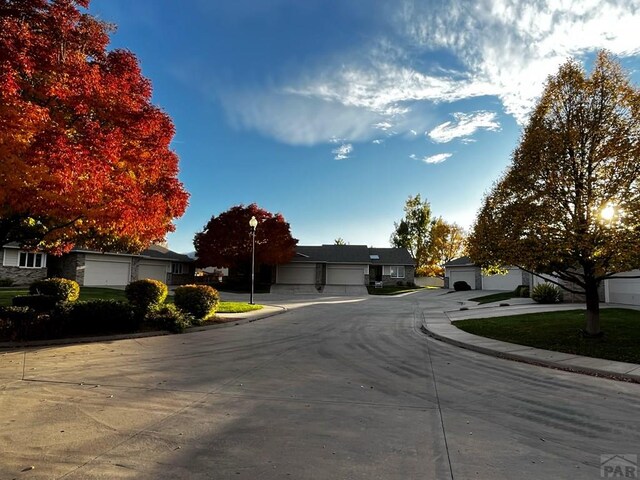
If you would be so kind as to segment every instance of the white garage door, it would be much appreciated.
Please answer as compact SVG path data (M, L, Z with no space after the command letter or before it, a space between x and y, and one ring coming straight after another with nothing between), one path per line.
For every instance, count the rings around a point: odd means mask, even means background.
M109 261L104 261L86 260L85 266L84 283L85 286L118 286L127 285L130 281L130 263L126 263Z
M364 265L344 266L346 265L327 265L327 277L326 281L327 285L364 285Z
M503 275L499 275L482 276L482 290L514 291L522 282L522 271L516 268L514 269L509 269L507 274Z
M316 280L316 264L304 265L288 264L290 265L282 265L277 267L277 284L303 285L314 285Z
M148 264L140 264L138 268L138 279L154 279L166 283L167 279L166 271L167 269L166 265Z
M455 270L451 269L449 272L449 288L454 289L454 283L458 281L465 281L472 289L476 289L475 282L475 269Z
M608 286L608 301L611 303L618 303L632 305L640 305L640 278L630 278L626 279L613 279L607 280ZM634 270L634 271L618 274L619 276L632 275L640 275L640 270Z

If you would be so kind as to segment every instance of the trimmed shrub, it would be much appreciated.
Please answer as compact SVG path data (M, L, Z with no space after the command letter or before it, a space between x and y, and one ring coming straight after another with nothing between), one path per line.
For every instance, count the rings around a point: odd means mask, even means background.
M152 279L144 279L132 282L126 286L125 291L126 299L135 307L145 313L151 308L162 304L167 297L168 291L167 285L160 281Z
M7 340L21 340L25 339L25 335L31 324L37 320L37 312L29 307L19 306L2 306L0 309L0 338Z
M520 286L516 287L515 292L514 292L517 297L528 298L530 295L530 290L528 285L518 285Z
M79 296L80 290L79 284L75 281L63 278L48 278L46 279L37 281L31 284L29 288L30 294L34 295L38 294L43 295L54 296L60 302L73 302L77 300Z
M9 287L13 286L14 282L12 279L8 278L0 278L0 287Z
M176 288L174 296L174 302L177 307L193 316L197 319L205 319L215 313L219 299L219 294L217 290L207 285L186 285Z
M191 317L172 304L165 304L159 306L153 307L148 311L145 320L146 323L152 326L175 333L182 333L187 327L191 326Z
M51 295L46 295L37 294L33 295L23 295L12 297L12 305L16 307L29 307L38 312L48 312L52 310L58 302L58 297Z
M135 332L139 327L139 322L134 315L132 306L125 302L108 299L98 299L87 301L79 301L74 303L60 304L55 308L51 315L54 322L58 323L67 334L98 334Z
M543 283L534 287L531 294L531 298L538 303L546 304L550 304L562 302L563 298L562 291L557 287L549 283Z
M467 291L471 290L471 288L469 284L465 281L456 281L453 286L455 291Z

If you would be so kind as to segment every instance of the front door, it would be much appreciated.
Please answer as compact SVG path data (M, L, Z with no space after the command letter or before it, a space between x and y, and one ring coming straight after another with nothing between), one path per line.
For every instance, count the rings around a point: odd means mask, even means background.
M382 280L382 266L370 266L369 269L370 272L370 276L369 280L371 284L375 282L383 281Z

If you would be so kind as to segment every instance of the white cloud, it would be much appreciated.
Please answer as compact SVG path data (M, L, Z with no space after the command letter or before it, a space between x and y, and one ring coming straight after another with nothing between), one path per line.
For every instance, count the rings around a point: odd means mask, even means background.
M385 141L381 139L375 139L371 142L374 144L378 144L378 145L383 143Z
M337 160L341 160L345 159L350 158L350 154L353 152L353 148L352 144L344 144L339 147L333 150L332 149L332 154L334 154L334 159Z
M311 145L330 142L333 137L345 142L371 141L379 136L380 131L417 135L416 112L432 109L433 105L489 96L499 99L505 112L523 124L541 92L545 81L569 56L580 57L605 47L621 58L640 55L640 36L636 33L640 20L640 8L636 0L434 0L427 1L399 0L392 5L380 2L368 7L380 9L374 16L391 19L396 32L380 31L377 44L354 45L324 56L306 71L281 72L281 81L273 80L270 88L251 85L240 91L219 95L231 119L239 127L256 130L267 136L291 145ZM433 141L446 142L456 137L468 142L478 129L494 130L500 127L490 112L476 113L471 119L459 114L454 121L444 123L428 132ZM382 20L378 26L389 27ZM305 65L313 65L313 57Z
M458 138L462 138L462 141L467 142L474 141L470 138L478 129L483 129L491 131L498 131L500 126L495 112L480 111L469 113L453 113L454 121L448 121L437 126L427 133L428 137L438 143L446 143Z
M416 160L418 159L418 158L416 154L413 153L409 155L409 158Z
M454 154L448 153L439 153L441 154L436 154L431 156L427 156L422 158L421 161L428 164L436 164L441 163L449 158Z

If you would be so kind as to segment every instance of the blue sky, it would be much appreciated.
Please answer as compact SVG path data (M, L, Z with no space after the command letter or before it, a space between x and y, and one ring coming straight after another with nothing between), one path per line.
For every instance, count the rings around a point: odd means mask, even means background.
M237 204L255 202L266 210L283 213L300 244L332 243L338 236L353 244L385 246L408 196L419 194L430 202L434 214L469 228L484 194L508 164L522 128L546 78L571 55L589 65L597 49L606 48L616 54L636 84L640 83L640 7L636 0L519 1L399 0L92 0L89 12L118 26L110 46L133 50L154 87L154 101L172 117L177 129L173 147L181 158L181 179L191 194L190 206L168 238L170 248L183 253L192 250L193 235L213 216Z

